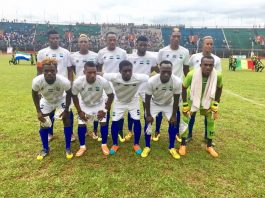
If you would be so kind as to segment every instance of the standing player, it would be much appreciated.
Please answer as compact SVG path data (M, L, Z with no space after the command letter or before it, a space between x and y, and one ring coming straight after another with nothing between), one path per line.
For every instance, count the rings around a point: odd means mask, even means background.
M202 52L194 54L190 57L189 63L190 69L193 69L200 68L201 60L203 56L212 56L214 59L214 67L217 71L222 72L221 59L217 56L213 54L212 55L213 46L214 42L212 37L210 36L205 36L202 40ZM189 124L189 133L187 139L187 141L190 141L192 138L193 127L195 122L196 112L194 112L191 117ZM207 125L206 116L204 120L205 126L205 141L207 138Z
M78 43L79 51L74 53L70 55L71 64L74 68L75 73L77 78L80 76L84 75L84 66L86 62L91 61L97 64L97 53L94 52L89 50L89 39L86 34L81 34L78 39ZM92 136L93 139L97 139L100 141L101 141L97 134L98 121L94 121L94 128Z
M110 81L113 85L115 96L113 107L112 123L111 130L113 142L113 146L111 147L110 154L115 154L119 148L118 143L118 134L121 129L121 124L120 124L122 117L123 119L124 114L127 110L131 115L133 121L134 127L134 144L133 148L136 154L141 155L142 151L139 145L139 142L141 134L140 111L139 99L137 95L139 88L141 84L147 81L149 77L144 74L132 74L133 66L131 62L124 60L119 65L119 69L120 73L106 73L102 76Z
M128 56L128 60L133 64L133 73L141 74L145 74L149 76L150 76L153 71L159 73L159 69L156 63L156 58L151 54L152 53L147 51L148 43L148 38L144 36L139 36L136 41L137 52L132 54ZM125 140L128 141L130 140L133 134L132 132L133 124L130 114L128 112L128 127L129 131L127 135L125 136ZM141 97L143 103L144 109L145 107L145 93L144 86L147 84L145 83L144 82L140 88L139 94Z
M171 34L170 39L170 45L167 46L159 50L158 57L158 63L159 63L164 60L168 60L169 61L173 64L172 67L172 74L182 79L183 79L184 74L186 76L189 70L188 60L189 60L189 50L179 45L181 34L178 28L174 28ZM181 122L180 121L180 112L178 108L177 113L177 123ZM155 137L156 137L160 134L156 134ZM178 133L178 128L177 130L177 135Z
M151 137L150 130L150 126L153 122L154 118L159 112L163 112L167 119L169 124L168 128L169 138L169 151L173 158L177 159L181 158L174 147L176 133L179 126L177 123L176 113L178 108L180 94L181 92L181 78L172 75L172 62L165 60L160 63L160 73L150 78L148 81L146 89L146 96L145 100L146 110L146 121L147 123L145 127L145 138L146 146L143 151L141 155L143 157L147 157L151 151L150 144Z
M38 160L42 160L49 152L48 137L48 133L50 129L51 125L51 121L49 115L57 109L61 109L61 115L64 125L64 130L66 146L66 159L72 159L73 155L70 149L71 145L71 138L72 132L70 124L69 115L69 106L71 102L71 85L70 81L62 76L57 74L57 61L54 59L46 58L41 62L42 64L43 74L38 76L33 79L32 86L32 96L37 113L38 119L40 122L40 129L39 131L43 147L42 151L40 153L37 158ZM40 100L39 93L42 95ZM66 91L66 96L64 95Z
M79 116L78 121L78 133L80 145L80 149L76 154L76 156L82 156L86 150L85 139L86 127L86 123L88 120L87 116L94 117L96 116L100 123L100 129L102 137L102 150L103 154L107 155L109 154L109 150L107 146L108 127L106 123L106 115L107 111L109 111L114 97L112 89L108 81L102 77L97 74L97 68L94 62L85 62L83 73L86 74L81 76L74 81L72 90L73 96L73 100ZM105 103L103 97L103 89L108 97L106 104ZM78 100L78 95L80 96Z
M49 43L49 47L43 49L38 52L37 59L37 75L38 75L42 74L43 64L42 66L42 61L47 57L56 59L57 63L57 74L61 75L66 78L68 78L71 83L73 82L73 73L70 60L70 52L66 49L63 48L59 46L60 38L60 36L58 32L54 30L50 30L47 34ZM70 118L71 126L73 129L73 114L71 110L70 112ZM50 141L53 137L53 126L52 126L50 132L49 130L49 139ZM52 125L54 121L54 116L53 112L50 116L52 121ZM72 137L72 141L76 140L75 139L73 135Z
M113 32L108 32L106 35L106 39L107 47L104 48L100 50L99 49L98 56L99 71L105 73L118 73L119 71L119 63L122 61L127 59L127 56L126 51L116 46L117 42L117 37L115 33ZM121 141L124 142L123 135L121 135L123 134L119 135ZM109 118L110 116L108 111L107 118L107 125L109 122ZM124 118L123 121L121 123L122 127L123 125Z
M215 134L215 119L217 119L218 114L218 105L220 101L222 90L223 83L222 82L222 74L214 69L214 58L211 56L204 56L201 60L201 64L200 68L190 71L183 82L182 91L183 106L182 111L183 113L182 120L188 125L190 121L190 116L200 110L200 114L206 116L207 130L207 137L206 141L207 145L206 150L214 157L218 157L218 153L214 149L212 146L212 140ZM180 155L186 155L186 139L188 136L188 127L181 136L182 140L179 152ZM190 93L188 97L187 90L190 87Z

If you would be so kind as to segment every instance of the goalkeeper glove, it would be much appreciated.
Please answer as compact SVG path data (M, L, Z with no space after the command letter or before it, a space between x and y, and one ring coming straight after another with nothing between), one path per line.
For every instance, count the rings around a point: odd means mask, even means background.
M189 112L190 110L190 108L187 102L183 102L182 107L182 112L185 113Z
M218 107L219 103L217 101L213 101L211 104L211 105L210 109L214 112L217 112L218 111Z

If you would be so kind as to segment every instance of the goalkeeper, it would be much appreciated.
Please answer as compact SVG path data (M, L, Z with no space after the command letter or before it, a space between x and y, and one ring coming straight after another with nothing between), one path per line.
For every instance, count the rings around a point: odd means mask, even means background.
M215 135L215 121L218 116L218 105L221 96L223 83L222 82L222 74L218 72L214 69L214 58L211 56L204 56L201 60L200 68L190 71L186 77L183 82L182 91L182 97L183 101L182 110L183 113L182 120L188 126L190 119L191 115L199 110L201 115L206 116L207 138L206 142L207 144L206 150L214 157L218 157L218 153L214 149L212 145L212 141ZM186 155L186 139L188 135L188 127L184 127L181 133L182 140L179 152L180 155ZM190 93L188 96L187 89L190 88Z

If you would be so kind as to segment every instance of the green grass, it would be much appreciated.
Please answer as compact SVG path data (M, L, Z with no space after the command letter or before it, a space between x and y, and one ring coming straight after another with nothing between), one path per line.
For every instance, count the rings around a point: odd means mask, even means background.
M220 152L220 157L215 159L207 154L203 142L203 118L198 116L194 131L194 138L188 147L188 155L178 160L173 159L169 154L168 149L167 123L163 119L162 136L159 142L152 142L152 151L149 157L145 159L135 155L132 150L132 142L121 144L121 150L114 156L104 158L101 152L99 143L87 138L87 152L82 158L74 158L70 161L65 159L64 150L64 139L61 122L56 121L55 132L56 138L51 144L51 153L43 162L36 161L36 156L41 147L38 132L38 123L33 103L31 97L31 82L36 72L35 67L25 64L14 66L8 66L8 56L0 56L0 82L1 86L0 105L0 140L0 197L132 197L265 197L265 144L264 107L251 104L224 91L220 108L220 118L217 123L216 148ZM228 72L227 67L227 60L224 60L224 88L265 105L265 93L264 88L265 72L257 73L246 71ZM72 146L73 151L77 151L79 146L77 141ZM142 135L141 144L144 148L144 139ZM111 138L108 139L109 145L112 143Z

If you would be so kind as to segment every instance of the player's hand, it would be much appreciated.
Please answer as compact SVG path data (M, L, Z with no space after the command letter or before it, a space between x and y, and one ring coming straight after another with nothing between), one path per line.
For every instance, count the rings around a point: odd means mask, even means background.
M105 116L106 114L107 113L102 110L101 110L99 111L98 112L97 117L100 122Z
M83 120L85 122L89 121L88 120L85 113L82 111L81 110L78 114L81 120Z
M42 112L38 112L37 116L39 121L43 123L47 121L46 120L43 115Z
M177 122L177 119L175 115L172 115L169 121L169 123L175 126L176 126Z
M152 124L154 120L152 116L151 115L146 117L146 121L147 123L151 123Z
M60 114L59 118L60 116L64 121L64 119L68 119L69 117L69 111L65 110Z

